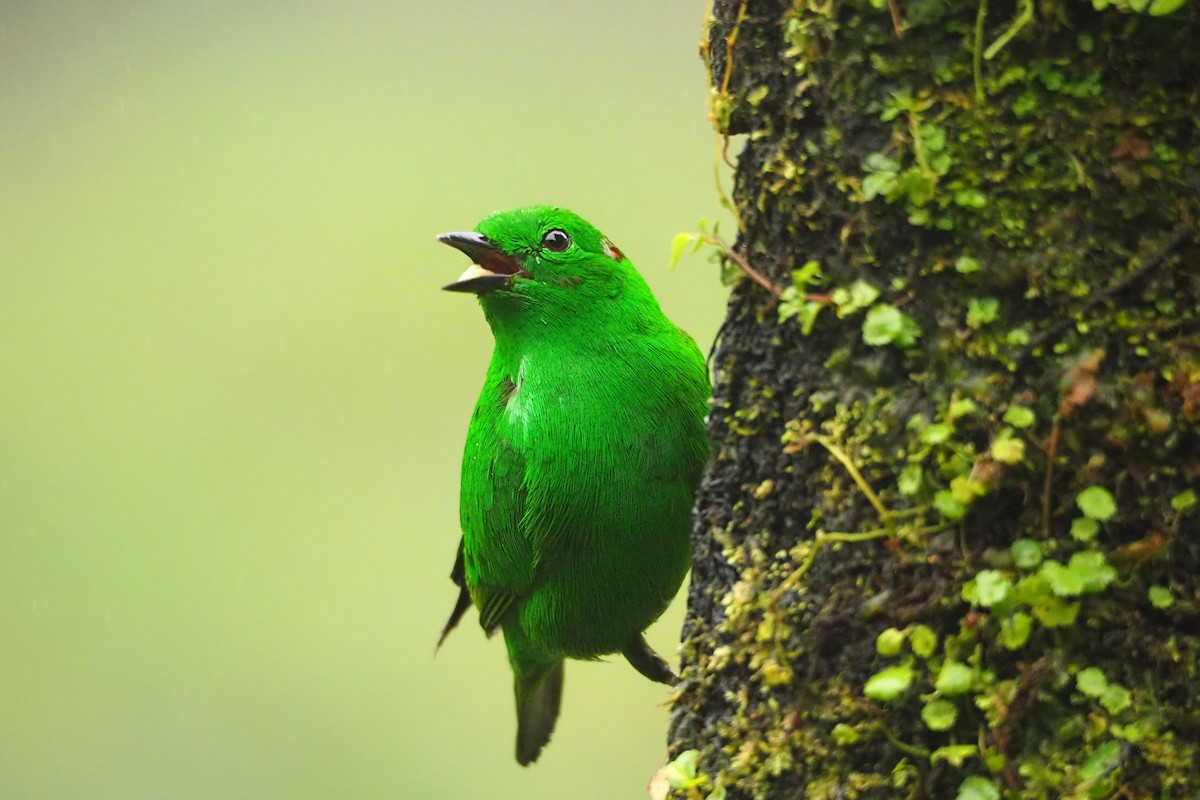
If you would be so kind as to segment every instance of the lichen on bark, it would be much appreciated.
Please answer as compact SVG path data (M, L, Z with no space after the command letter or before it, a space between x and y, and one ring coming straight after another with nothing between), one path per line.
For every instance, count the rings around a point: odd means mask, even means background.
M678 797L953 797L962 789L1008 797L1191 797L1200 793L1200 708L1197 704L1200 603L1200 210L1200 5L1191 1L1165 18L1082 2L992 3L716 0L705 42L715 121L722 135L747 134L734 179L738 254L785 291L782 299L746 279L735 283L714 364L713 459L698 497L693 576L683 643L683 683L672 710L671 756L698 749L695 779L675 791Z

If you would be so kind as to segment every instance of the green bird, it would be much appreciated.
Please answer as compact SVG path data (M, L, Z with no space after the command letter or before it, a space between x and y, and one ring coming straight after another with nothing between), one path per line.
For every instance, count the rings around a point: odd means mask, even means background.
M710 452L704 426L710 387L706 364L693 339L666 318L643 278L617 247L590 224L565 208L534 206L495 213L479 223L475 232L446 233L437 239L465 253L474 263L446 290L476 294L494 338L494 352L468 429L461 474L460 513L462 536L451 577L461 590L438 646L473 602L488 636L502 629L513 673L518 724L515 756L522 766L534 761L550 738L559 712L565 658L592 659L619 652L644 676L671 685L678 677L645 640L642 632L667 608L690 566L691 511L697 484Z

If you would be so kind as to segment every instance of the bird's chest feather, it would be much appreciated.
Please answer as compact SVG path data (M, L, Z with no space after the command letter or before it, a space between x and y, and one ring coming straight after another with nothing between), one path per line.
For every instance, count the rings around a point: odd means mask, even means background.
M475 410L464 466L464 487L481 509L503 505L523 516L533 511L539 515L552 514L559 506L598 503L597 493L616 490L626 469L653 451L654 425L630 391L630 378L620 364L547 356L525 356L508 365L494 365Z
M547 356L524 356L510 374L502 376L494 393L498 402L494 403L496 433L510 446L519 449L530 459L579 462L599 457L617 447L637 424L636 400L623 391L629 382L624 365Z

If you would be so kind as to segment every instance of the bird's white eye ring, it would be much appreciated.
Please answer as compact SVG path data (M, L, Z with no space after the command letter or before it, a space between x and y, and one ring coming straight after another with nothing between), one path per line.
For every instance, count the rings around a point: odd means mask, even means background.
M571 246L572 241L569 235L564 231L560 229L552 229L542 236L541 245L545 248L554 252L563 252Z

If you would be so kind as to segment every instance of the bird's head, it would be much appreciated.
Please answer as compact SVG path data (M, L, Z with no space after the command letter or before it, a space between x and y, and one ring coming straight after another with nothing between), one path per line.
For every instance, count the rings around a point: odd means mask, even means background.
M478 223L475 231L442 234L437 239L465 253L473 262L455 282L443 287L447 290L478 294L489 317L509 318L535 308L544 316L587 315L599 312L607 315L606 307L654 302L642 278L618 248L589 223L568 210L546 206L533 206L494 213Z

